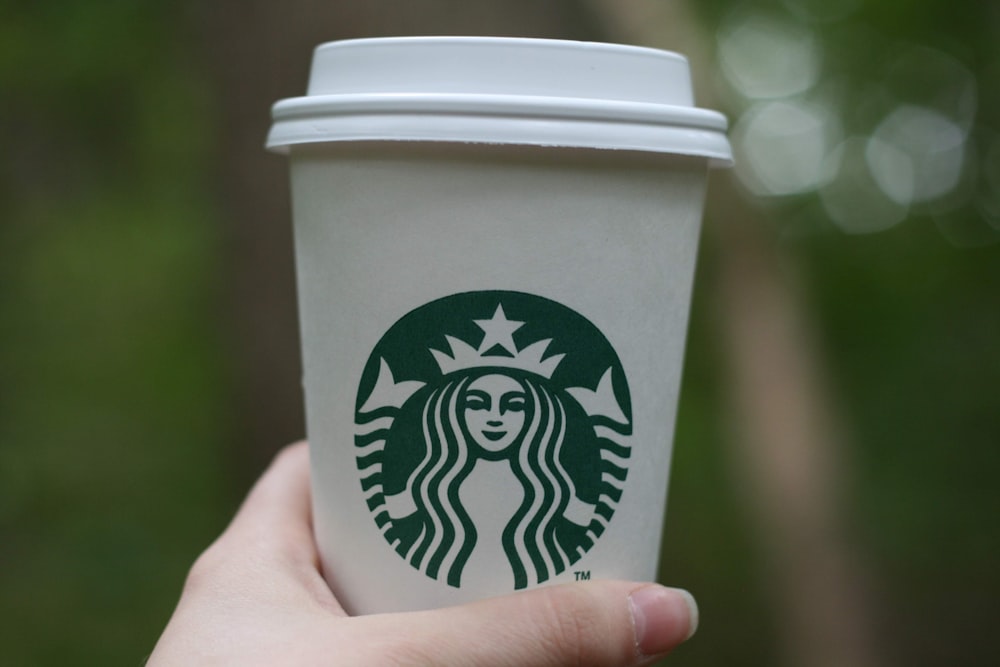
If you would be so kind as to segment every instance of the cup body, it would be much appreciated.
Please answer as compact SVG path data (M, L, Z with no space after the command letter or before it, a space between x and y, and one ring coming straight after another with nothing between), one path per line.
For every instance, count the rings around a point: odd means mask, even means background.
M316 50L308 95L276 103L268 146L290 157L308 435L311 444L314 521L325 577L349 613L373 613L438 607L548 584L600 578L647 580L655 578L668 483L674 426L707 170L731 162L723 116L693 106L687 62L677 54L618 45L498 38L398 38L325 44Z
M325 572L338 598L354 614L444 606L542 584L601 578L648 580L655 578L670 464L672 439L706 173L705 159L592 150L406 143L358 144L293 151L291 159L308 430L313 460L314 520ZM475 409L498 420L506 389L516 420L476 433ZM516 440L491 453L489 436ZM468 407L478 378L486 393ZM562 416L544 421L540 412Z

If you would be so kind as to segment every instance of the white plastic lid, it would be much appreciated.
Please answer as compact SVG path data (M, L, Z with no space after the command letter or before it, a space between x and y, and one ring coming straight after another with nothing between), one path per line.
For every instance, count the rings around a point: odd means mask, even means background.
M732 164L726 119L720 113L694 107L688 63L682 55L653 49L601 43L494 37L404 37L338 41L320 45L315 51L307 96L281 100L272 108L273 122L266 147L285 153L291 145L346 141L434 141L553 146L646 151L705 157L718 167Z

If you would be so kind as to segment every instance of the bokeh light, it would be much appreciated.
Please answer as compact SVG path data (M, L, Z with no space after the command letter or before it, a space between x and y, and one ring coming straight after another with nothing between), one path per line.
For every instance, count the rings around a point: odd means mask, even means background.
M717 33L717 54L724 90L737 114L732 134L739 180L753 195L773 198L800 195L819 190L821 207L836 227L851 234L879 232L915 216L932 216L946 238L961 246L1000 241L1000 170L996 134L979 116L979 87L975 73L956 56L931 46L883 39L876 31L868 30L866 56L857 60L858 71L848 72L826 26L843 21L860 8L859 0L840 0L830 3L813 0L782 0L783 9L753 10L744 4L725 16ZM831 54L825 54L821 33L830 44Z
M898 203L904 205L927 202L941 197L952 191L958 183L964 164L966 135L960 126L940 113L929 109L904 105L891 112L879 125L868 142L866 157L873 176L885 194Z
M876 180L871 170L868 156L870 141L864 137L852 137L838 146L827 159L825 171L829 173L829 180L819 192L823 207L832 222L843 231L850 234L872 233L890 228L902 222L908 215L909 207L890 197Z
M737 174L743 184L756 194L762 196L781 196L807 192L819 186L824 178L824 159L839 140L839 127L833 116L825 107L801 101L791 100L760 103L750 108L739 120L732 133L737 155Z
M806 91L816 83L820 70L820 54L815 34L808 28L792 20L774 14L737 11L729 16L718 33L720 67L728 82L745 97L752 99L781 98Z

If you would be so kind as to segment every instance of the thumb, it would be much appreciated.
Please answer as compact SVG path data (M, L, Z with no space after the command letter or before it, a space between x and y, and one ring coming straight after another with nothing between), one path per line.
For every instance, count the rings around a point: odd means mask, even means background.
M552 667L566 665L599 665L609 667L643 665L667 653L692 635L697 625L697 608L689 592L657 585L614 581L594 581L546 587L456 607L381 618L393 624L402 645L394 647L411 656L434 656L434 665L474 665L482 667Z

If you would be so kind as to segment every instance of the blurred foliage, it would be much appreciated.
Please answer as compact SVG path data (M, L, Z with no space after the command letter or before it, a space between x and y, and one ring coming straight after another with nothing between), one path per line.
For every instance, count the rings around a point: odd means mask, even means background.
M8 2L0 7L0 170L0 628L0 665L140 664L171 612L189 563L222 527L243 490L231 488L230 349L223 333L224 238L213 193L215 99L197 50L192 3L63 0L49 3ZM862 532L891 665L993 665L1000 659L992 628L1000 619L1000 542L998 477L1000 469L1000 245L968 206L951 212L947 225L920 208L886 232L847 235L829 221L815 192L783 197L746 200L765 212L782 247L796 259L796 278L821 337L827 367L851 435L851 511ZM753 535L748 534L724 451L723 401L712 284L717 259L709 243L703 250L695 298L664 553L664 579L696 591L705 616L698 641L679 650L674 664L771 665L778 661ZM826 78L836 80L849 133L871 132L886 86L884 63L901 45L920 44L948 53L977 77L980 131L1000 133L998 18L995 3L947 3L940 0L791 0L755 3L703 0L691 3L710 29L741 11L766 8L821 34ZM737 114L742 105L720 82L720 94Z
M818 238L804 246L813 289L812 306L823 328L832 374L852 429L853 508L877 581L871 583L883 608L882 633L893 664L924 665L943 664L990 665L1000 657L993 628L1000 615L1000 573L995 564L1000 548L1000 495L996 482L1000 469L1000 344L1000 254L995 246L963 250L950 245L928 220L911 220L899 228L873 236Z
M0 13L0 132L4 143L0 188L0 623L4 627L0 663L7 665L76 664L139 664L162 629L188 564L220 527L229 508L219 446L226 429L222 342L215 324L218 296L215 253L218 242L206 180L210 100L193 58L178 38L178 6L166 3L82 2L6 3Z

